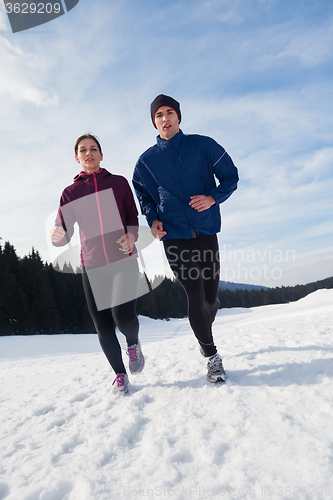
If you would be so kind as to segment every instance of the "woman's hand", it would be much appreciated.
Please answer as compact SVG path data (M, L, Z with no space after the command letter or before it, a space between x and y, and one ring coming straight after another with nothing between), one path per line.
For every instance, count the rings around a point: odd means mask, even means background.
M57 243L63 239L66 233L66 232L63 228L55 225L51 231L51 242L53 243Z
M157 239L160 239L167 234L163 229L163 224L161 221L157 220L154 220L151 227L151 232L153 236Z
M124 235L116 241L120 246L119 250L123 252L126 256L132 252L134 246L135 238L133 234L131 233L127 233Z
M200 195L196 195L198 196L192 196L189 205L193 208L199 212L209 209L212 205L216 204L216 201L210 196Z

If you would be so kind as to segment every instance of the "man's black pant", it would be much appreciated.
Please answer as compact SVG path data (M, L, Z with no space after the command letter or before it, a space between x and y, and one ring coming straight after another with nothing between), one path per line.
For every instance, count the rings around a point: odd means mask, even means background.
M206 357L214 355L217 351L213 341L212 330L212 324L219 306L218 296L218 292L220 277L220 266L218 242L216 234L212 235L200 235L195 238L189 239L170 239L163 242L166 255L171 268L175 276L185 288L188 298L188 311L189 321L194 333L204 352Z

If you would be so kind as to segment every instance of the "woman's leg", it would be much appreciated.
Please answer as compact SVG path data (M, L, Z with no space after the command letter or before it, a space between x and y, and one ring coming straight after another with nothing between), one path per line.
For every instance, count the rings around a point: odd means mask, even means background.
M138 343L139 322L136 313L137 294L139 275L139 270L137 260L135 259L117 264L117 270L113 279L112 296L112 305L111 310L115 323L120 331L126 338L127 345L131 346Z
M116 306L112 308L112 314L115 322L121 333L123 333L126 338L127 345L130 346L137 344L138 340L139 324L138 319L136 313L136 300L132 300L132 301Z
M129 357L129 369L132 374L138 374L144 369L145 360L138 337L139 329L139 324L136 312L136 305L138 288L139 270L137 260L130 260L125 263L121 263L117 268L117 273L114 277L113 283L112 304L111 310L116 324L119 329L125 336L127 344L127 353Z
M89 312L95 325L101 347L109 362L116 374L122 373L126 374L126 370L122 358L121 348L115 332L115 323L110 308L108 309L98 310L94 298L87 273L83 270L82 280Z

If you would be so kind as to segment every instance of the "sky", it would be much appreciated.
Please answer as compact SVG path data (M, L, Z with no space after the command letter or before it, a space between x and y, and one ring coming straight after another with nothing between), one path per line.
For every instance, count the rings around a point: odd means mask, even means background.
M104 152L103 167L116 174L124 175L130 183L136 161L142 152L155 143L156 131L152 125L149 110L150 102L160 93L171 95L181 103L183 132L211 136L227 150L239 170L240 181L237 191L221 206L222 230L219 236L223 280L267 286L292 286L322 279L333 275L333 140L332 86L333 62L333 3L329 0L305 0L298 2L283 0L200 0L163 2L159 0L80 0L79 4L64 16L36 28L13 34L2 2L0 8L0 134L2 179L0 186L0 237L14 246L21 258L35 247L45 261L52 262L54 257L49 244L49 233L62 191L79 171L72 150L77 137L88 132L98 135ZM146 250L145 265L151 275L169 272L163 256L162 244L157 241ZM145 219L140 215L140 224L145 225Z

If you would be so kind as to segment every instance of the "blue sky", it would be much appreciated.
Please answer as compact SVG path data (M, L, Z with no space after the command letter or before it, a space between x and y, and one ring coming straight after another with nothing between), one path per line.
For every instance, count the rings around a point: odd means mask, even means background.
M130 180L137 157L155 142L156 133L150 121L149 104L159 92L171 95L181 102L183 132L212 136L225 147L239 169L240 179L239 190L221 207L223 228L219 237L223 267L221 279L270 286L293 285L322 279L333 275L333 140L332 86L333 6L332 1L242 0L194 0L188 1L130 0L80 0L79 4L67 14L45 25L20 33L12 34L2 3L0 9L0 85L2 181L0 189L1 237L11 242L21 257L36 247L45 260L50 261L45 224L58 205L62 189L71 182L78 169L73 157L73 144L81 133L92 132L100 138L104 152L103 167ZM164 271L153 251L146 263L154 274Z

